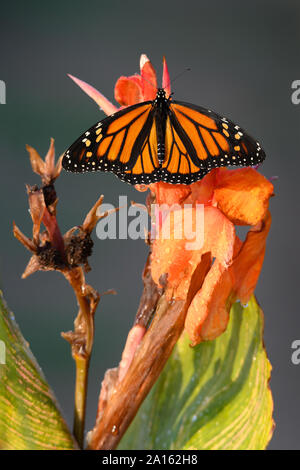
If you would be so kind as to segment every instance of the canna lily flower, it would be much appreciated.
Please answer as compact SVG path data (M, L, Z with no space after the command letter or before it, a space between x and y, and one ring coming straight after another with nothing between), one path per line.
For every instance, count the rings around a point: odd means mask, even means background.
M190 185L174 185L161 182L148 185L137 185L136 189L140 191L151 190L152 201L159 205L177 206L166 215L158 208L152 220L157 230L158 236L151 240L151 275L158 287L165 288L169 300L185 300L188 306L185 323L185 327L193 346L205 340L213 340L225 331L229 320L229 314L232 304L237 300L246 305L255 289L263 263L267 236L270 228L271 216L268 207L270 198L273 194L273 184L255 169L249 167L239 169L215 168L201 180ZM115 86L115 100L123 107L155 98L157 89L157 81L154 69L146 55L142 55L140 61L140 75L119 78ZM99 91L77 78L70 76L107 114L114 113L118 108L107 100ZM203 243L194 249L188 249L186 244L191 243L199 204L203 209ZM164 58L162 86L166 91L167 95L171 94L170 79L166 62ZM182 237L176 237L177 223L188 215L189 221ZM249 230L244 242L236 234L236 226L250 226ZM192 280L198 274L204 281L197 291L190 292ZM169 237L163 237L164 228L168 225L170 229Z
M226 330L229 319L229 314L232 304L237 300L246 305L255 289L263 263L267 236L271 225L271 217L268 207L269 200L273 193L273 185L262 175L252 168L245 168L230 170L226 168L218 168L213 170L201 180L189 186L179 185L175 186L160 182L149 186L159 205L178 203L180 207L163 220L159 219L156 223L160 224L162 230L164 224L169 224L173 231L169 239L160 237L152 242L151 269L153 279L159 286L162 274L168 274L168 294L170 299L185 299L193 276L204 254L210 254L210 265L201 288L195 293L188 308L185 323L185 327L193 346L205 340L213 340ZM185 247L191 241L192 225L180 240L173 237L176 225L170 223L169 218L176 212L181 212L185 218L187 204L191 205L195 216L190 218L192 224L196 216L196 204L203 204L204 220L204 231L203 244L200 249L190 250ZM241 241L236 233L235 225L251 226L244 241ZM178 214L175 220L181 220ZM208 269L204 264L203 269Z
M87 95L91 97L104 112L108 115L112 114L124 107L132 105L141 102L155 99L157 90L157 81L155 71L150 61L146 55L142 53L140 60L140 74L136 74L129 77L121 76L116 83L114 93L116 101L120 104L119 108L113 104L96 89L85 82L69 74L68 75ZM164 58L163 69L163 74L162 87L166 89L167 96L171 94L170 84L170 80L166 61Z

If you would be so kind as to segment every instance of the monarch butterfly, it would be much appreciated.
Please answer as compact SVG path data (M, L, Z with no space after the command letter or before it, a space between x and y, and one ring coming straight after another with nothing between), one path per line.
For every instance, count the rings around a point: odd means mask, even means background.
M264 160L265 154L259 143L257 142L231 121L207 109L195 105L173 100L166 96L165 89L159 88L155 99L130 106L111 115L93 126L74 142L64 155L62 165L66 170L79 173L98 170L112 172L122 180L134 185L143 183L148 184L159 181L175 184L190 184L202 178L214 167L235 165L246 166L256 165Z

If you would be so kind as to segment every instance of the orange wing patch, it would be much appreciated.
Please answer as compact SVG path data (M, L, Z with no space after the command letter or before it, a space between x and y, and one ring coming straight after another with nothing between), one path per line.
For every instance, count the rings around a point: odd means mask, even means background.
M212 132L213 136L220 146L224 152L228 152L230 151L228 142L223 135L217 132Z
M141 153L132 169L124 172L127 174L138 175L142 174L149 175L153 173L159 166L157 155L157 139L155 122L153 122L149 136L144 143Z
M114 120L113 121L108 127L106 131L107 134L113 134L117 132L121 129L127 126L136 118L145 112L149 106L150 105L146 105L137 108L131 111L126 113Z
M167 119L166 128L165 151L165 160L162 166L162 168L166 170L172 174L178 173L183 174L195 173L199 172L199 167L194 164L189 156L185 147L181 139L176 131L171 124L169 116Z
M120 152L122 144L124 140L125 134L125 129L122 130L122 131L117 134L116 135L112 143L108 156L108 160L113 161L117 158Z
M209 131L203 128L201 128L201 133L207 149L208 149L210 155L213 156L218 156L220 153L219 149L211 135Z
M121 163L126 164L130 159L133 146L135 142L145 123L150 111L150 107L149 110L138 117L134 122L130 124L129 131L128 129L122 152L121 153L119 159ZM108 158L109 160L109 156L108 154Z
M200 125L208 128L214 130L212 129L217 130L217 127L215 121L211 118L197 111L178 104L172 104L172 109L175 113L178 119L178 112L175 111L178 111L184 114L192 120L199 124Z
M109 146L113 138L113 136L110 136L103 138L99 145L97 151L97 157L101 158L106 153Z
M149 115L151 108L150 104L140 107L122 115L114 120L107 128L103 136L100 128L95 133L99 135L96 140L99 142L97 150L97 157L100 158L104 157L109 162L113 162L117 160L121 163L124 164L128 163L131 157L132 150L137 137L141 131Z
M214 120L200 112L184 106L172 103L171 108L173 110L178 122L192 143L199 159L204 161L210 157L214 158L219 156L224 152L229 152L230 147L226 138L220 133ZM226 131L224 128L223 130L224 134Z
M208 156L200 137L199 133L196 126L186 117L180 113L176 113L176 116L180 124L192 142L194 146L198 156L201 160L205 160Z

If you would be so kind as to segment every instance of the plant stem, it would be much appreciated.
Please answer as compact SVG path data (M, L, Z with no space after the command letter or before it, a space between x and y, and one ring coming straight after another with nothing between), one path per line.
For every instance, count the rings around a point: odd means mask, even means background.
M83 449L84 443L84 430L85 424L86 406L87 394L88 378L88 374L90 358L88 357L79 356L75 357L76 371L75 398L74 420L73 431L75 437L81 449Z
M74 332L64 333L62 336L70 342L72 349L72 356L75 362L76 370L75 393L74 421L73 428L74 435L80 447L83 448L84 444L84 435L87 395L88 383L88 375L90 359L92 351L94 335L94 315L99 299L99 295L89 286L85 284L83 272L81 268L76 268L63 273L74 290L79 308L78 314L74 322Z
M135 352L133 359L125 375L120 378L118 369L112 369L106 373L100 394L95 427L89 434L88 450L111 450L115 449L137 412L140 406L159 376L184 328L185 319L188 308L195 294L201 287L211 264L211 258L210 253L206 253L202 258L192 277L189 289L185 299L174 299L171 291L166 290L158 302L154 317L147 331ZM148 294L143 297L148 302Z

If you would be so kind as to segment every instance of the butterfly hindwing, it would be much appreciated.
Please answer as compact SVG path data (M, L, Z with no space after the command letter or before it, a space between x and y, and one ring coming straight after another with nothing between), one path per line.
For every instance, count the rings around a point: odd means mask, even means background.
M153 120L150 130L151 131L146 133L146 137L143 144L138 157L135 162L130 169L126 170L120 175L118 175L122 180L132 184L148 184L160 180L159 167L159 163L157 153L157 137L155 121Z
M207 172L206 168L202 167L193 142L188 138L183 129L171 115L167 119L166 128L165 151L165 159L161 171L161 180L175 184L189 184L202 178Z

